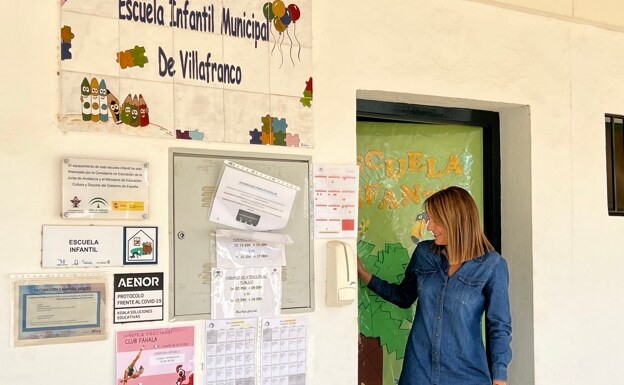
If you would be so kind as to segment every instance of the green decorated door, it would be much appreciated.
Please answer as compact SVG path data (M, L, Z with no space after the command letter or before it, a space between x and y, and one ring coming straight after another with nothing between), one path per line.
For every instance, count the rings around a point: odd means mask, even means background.
M390 282L400 282L415 246L420 241L433 238L426 229L422 204L427 197L445 187L453 185L460 186L471 192L481 212L490 211L492 191L486 191L486 186L492 186L492 171L486 166L484 171L484 148L489 151L488 135L484 135L484 127L464 124L437 124L357 119L357 163L360 171L358 233L358 254L369 271ZM409 309L402 309L385 301L361 284L359 300L359 385L394 385L398 380L401 370L405 346L414 315L416 305ZM499 238L494 235L493 244L500 244Z

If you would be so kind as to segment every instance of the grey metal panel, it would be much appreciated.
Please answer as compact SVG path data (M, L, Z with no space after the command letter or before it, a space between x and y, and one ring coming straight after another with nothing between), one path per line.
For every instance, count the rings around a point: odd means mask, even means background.
M297 193L287 227L279 232L289 234L295 243L286 247L286 267L283 272L282 289L282 311L286 313L310 311L314 308L313 263L313 231L311 201L311 157L298 155L265 154L184 149L170 149L170 200L170 281L169 312L171 320L200 319L210 318L210 270L214 265L214 231L224 226L209 221L210 205L225 160L229 160L298 186L302 189Z

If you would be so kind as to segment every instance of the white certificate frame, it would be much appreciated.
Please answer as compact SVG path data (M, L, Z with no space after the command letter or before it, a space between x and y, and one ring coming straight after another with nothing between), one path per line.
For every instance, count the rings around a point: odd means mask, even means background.
M13 292L13 345L17 347L23 346L103 340L107 338L106 316L107 312L106 301L106 278L98 275L21 275L11 276Z

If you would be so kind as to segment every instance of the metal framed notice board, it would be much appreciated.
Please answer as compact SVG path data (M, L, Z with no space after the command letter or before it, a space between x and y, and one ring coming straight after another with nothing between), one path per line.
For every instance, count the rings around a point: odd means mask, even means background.
M172 148L169 152L169 169L170 265L170 299L169 314L171 320L209 319L211 311L211 270L214 266L214 234L216 229L228 227L209 220L212 203L225 162L229 161L299 187L287 225L280 233L288 234L294 242L286 247L286 264L282 272L282 313L310 312L314 306L313 232L311 200L312 168L311 157L300 155L262 154L227 151Z

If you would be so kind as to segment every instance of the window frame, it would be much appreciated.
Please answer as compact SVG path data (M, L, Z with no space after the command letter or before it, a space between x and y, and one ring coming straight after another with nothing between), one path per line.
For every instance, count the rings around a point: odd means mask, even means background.
M624 115L612 114L605 114L605 146L606 168L607 208L609 216L624 216Z

